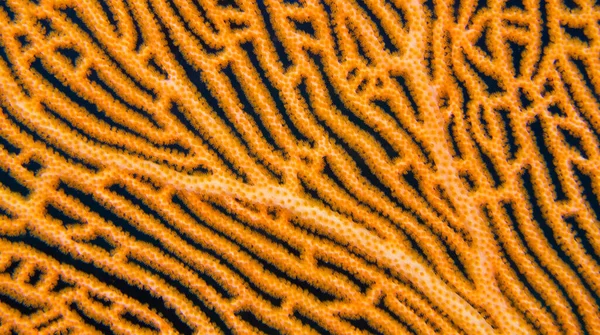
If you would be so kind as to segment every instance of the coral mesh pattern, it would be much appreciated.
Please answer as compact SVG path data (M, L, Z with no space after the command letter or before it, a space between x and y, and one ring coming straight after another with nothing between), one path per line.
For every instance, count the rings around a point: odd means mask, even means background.
M600 334L600 172L600 26L600 5L590 0L505 1L303 0L299 1L261 0L0 0L0 334L144 334L148 333L249 334Z

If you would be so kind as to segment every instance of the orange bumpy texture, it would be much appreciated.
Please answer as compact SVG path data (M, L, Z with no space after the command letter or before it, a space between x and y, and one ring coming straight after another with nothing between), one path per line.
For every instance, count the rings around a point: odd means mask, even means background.
M285 334L600 334L600 147L600 4L591 0L427 0L259 0L0 0L0 334L280 333Z

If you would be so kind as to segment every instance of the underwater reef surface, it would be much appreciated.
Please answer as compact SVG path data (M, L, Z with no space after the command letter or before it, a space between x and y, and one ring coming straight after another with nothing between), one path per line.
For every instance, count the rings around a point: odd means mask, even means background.
M589 0L256 0L0 0L0 334L600 334L600 3Z

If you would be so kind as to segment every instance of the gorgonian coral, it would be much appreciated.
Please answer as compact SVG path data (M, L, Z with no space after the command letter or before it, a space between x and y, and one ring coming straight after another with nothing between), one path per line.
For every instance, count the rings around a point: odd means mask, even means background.
M600 7L590 0L432 0L297 0L0 0L0 333L33 334L80 333L143 333L428 334L600 334L600 182L599 177Z

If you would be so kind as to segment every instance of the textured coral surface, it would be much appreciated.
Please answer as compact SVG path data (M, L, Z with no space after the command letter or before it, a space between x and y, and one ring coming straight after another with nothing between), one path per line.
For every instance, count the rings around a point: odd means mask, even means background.
M0 0L0 334L489 334L600 334L600 3L589 0L188 0Z

